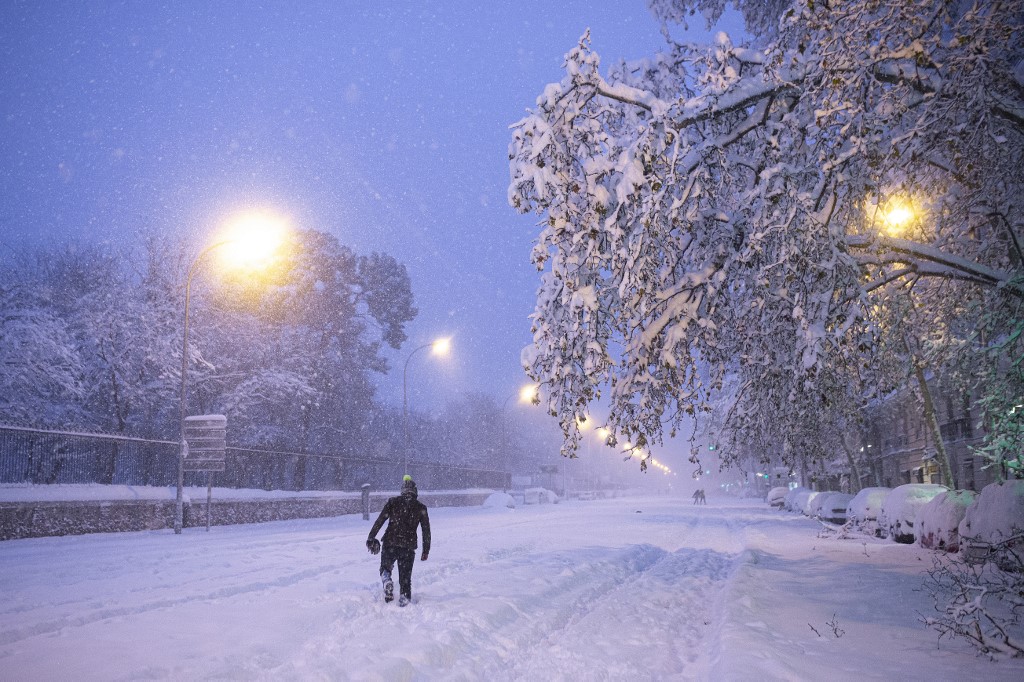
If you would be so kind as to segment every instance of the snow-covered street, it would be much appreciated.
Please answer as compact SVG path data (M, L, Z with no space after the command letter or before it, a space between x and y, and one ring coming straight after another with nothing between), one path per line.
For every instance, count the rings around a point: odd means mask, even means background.
M4 680L259 679L477 679L500 680L691 679L701 680L1024 679L1024 661L989 662L958 641L942 641L918 619L933 610L928 595L918 589L933 554L916 547L865 538L846 540L820 538L818 522L770 509L761 502L712 497L706 507L693 506L689 499L637 497L506 509L431 509L434 542L429 561L415 564L412 606L402 609L382 601L376 561L363 547L370 523L358 516L193 530L179 537L168 531L21 540L0 543L0 677Z

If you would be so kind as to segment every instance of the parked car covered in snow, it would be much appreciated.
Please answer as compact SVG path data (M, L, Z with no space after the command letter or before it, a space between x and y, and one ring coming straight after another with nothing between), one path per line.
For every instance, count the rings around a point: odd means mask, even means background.
M820 504L816 498L815 503L818 508L817 517L824 521L837 524L844 524L848 521L847 512L848 505L854 496L846 493L835 492L822 494Z
M915 532L918 544L926 548L957 552L960 545L959 527L965 516L968 508L976 499L977 493L973 491L961 490L941 493L930 500L919 510Z
M794 510L808 516L811 515L810 507L814 500L822 494L821 492L805 489L804 489L795 497L794 504Z
M524 492L524 504L528 505L533 504L558 503L560 498L553 492L544 488L536 487L534 488L527 488Z
M806 488L802 487L797 487L789 490L785 497L783 508L788 511L803 511L797 504L797 498L801 496L802 493L810 491Z
M968 560L984 560L991 545L1010 541L1014 537L1024 535L1024 480L1010 480L985 486L975 500L967 509L958 529L961 540L961 553L970 552L975 556L967 556Z
M915 525L919 509L936 496L949 490L946 486L935 484L905 484L895 488L885 497L879 522L883 530L889 538L899 543L912 544L915 540Z
M784 505L786 496L789 491L789 487L775 487L769 491L766 497L766 501L771 507L782 508Z
M820 517L821 507L822 504L828 496L836 493L836 491L819 491L818 495L811 499L808 505L808 515L814 518Z
M885 487L868 487L859 491L848 504L847 511L847 520L852 522L854 526L863 532L871 534L879 534L880 528L879 519L884 501L892 489Z

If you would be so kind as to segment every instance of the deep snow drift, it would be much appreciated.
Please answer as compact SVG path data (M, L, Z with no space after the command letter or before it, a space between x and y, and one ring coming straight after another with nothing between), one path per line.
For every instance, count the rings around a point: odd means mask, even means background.
M434 545L428 562L416 562L412 606L384 605L376 575L377 560L363 547L370 523L359 516L189 530L179 537L168 531L20 540L0 543L0 678L7 680L220 679L487 679L491 680L670 679L723 680L1024 679L1024 660L989 661L959 641L941 640L918 619L933 612L929 597L918 588L934 554L918 547L864 537L851 540L818 537L820 523L770 508L764 502L711 498L707 506L693 506L688 498L629 498L535 506L431 510Z

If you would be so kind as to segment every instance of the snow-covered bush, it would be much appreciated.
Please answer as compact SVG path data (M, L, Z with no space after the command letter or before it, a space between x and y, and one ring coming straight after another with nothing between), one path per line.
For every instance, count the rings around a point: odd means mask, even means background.
M986 486L968 509L959 527L959 535L966 541L978 543L996 543L1005 541L1017 535L1024 534L1024 480L1012 480Z
M847 520L861 531L871 534L878 534L880 529L879 518L884 500L892 489L885 487L868 487L859 491L848 504L847 511Z
M880 525L890 539L900 543L911 544L915 541L914 530L918 512L923 506L937 495L949 491L947 487L936 484L905 484L895 488L886 496L879 519Z
M1024 656L1024 615L1021 598L1024 593L1024 480L1012 480L986 486L967 508L959 525L960 555L954 560L936 560L924 587L932 594L938 616L923 620L942 635L962 638L984 653L994 655Z
M997 560L977 563L957 558L952 559L936 555L924 586L933 599L937 616L922 619L925 623L939 632L940 636L949 636L963 639L980 651L992 657L1003 655L1018 657L1024 656L1024 612L1021 608L1021 596L1024 592L1024 552L1012 546L1012 540L994 543L989 547Z
M769 491L766 497L766 502L771 506L780 508L784 506L786 497L789 491L788 487L775 487Z
M497 492L488 496L481 505L486 508L507 508L512 509L516 508L515 499L507 493L501 492Z
M918 543L923 547L954 552L958 552L960 544L959 527L970 505L974 502L978 494L973 491L961 490L941 493L925 504L918 512L918 517L915 533Z
M844 524L848 521L847 512L848 505L855 496L845 493L834 492L823 495L820 504L815 500L818 507L817 517L823 520L838 524Z

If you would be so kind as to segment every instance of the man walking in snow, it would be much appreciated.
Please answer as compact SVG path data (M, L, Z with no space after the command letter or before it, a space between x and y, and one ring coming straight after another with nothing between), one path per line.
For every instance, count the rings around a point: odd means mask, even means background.
M396 561L398 566L400 594L399 606L406 606L411 600L411 577L417 546L417 527L421 527L423 546L421 560L426 562L430 549L431 537L427 507L417 499L418 491L411 476L404 475L401 495L389 499L371 528L367 542L367 549L374 554L381 553L380 574L383 585L385 603L394 599L392 571ZM376 536L386 520L389 524L383 535L383 548Z

